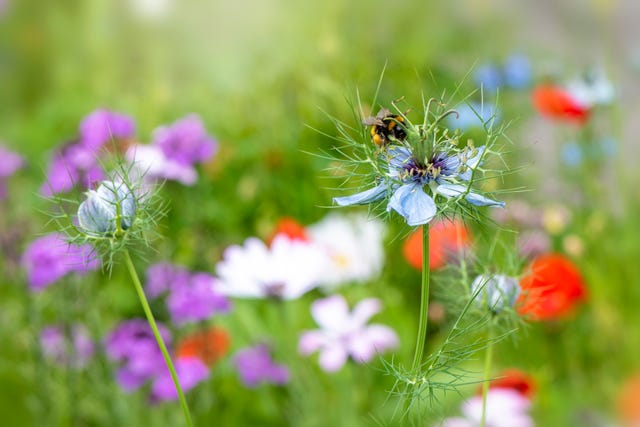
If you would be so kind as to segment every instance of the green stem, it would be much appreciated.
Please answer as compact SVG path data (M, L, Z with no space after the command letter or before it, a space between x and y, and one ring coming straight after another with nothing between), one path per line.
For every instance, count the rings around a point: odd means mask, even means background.
M185 397L181 387L179 383L176 371L170 356L163 339L159 331L138 276L128 250L124 250L126 264L134 284L137 293L150 326L152 330L158 345L163 355L166 364L169 370L178 394L179 399L186 421L187 427L193 427L192 421Z
M482 410L480 427L486 427L486 412L487 398L489 387L489 379L492 361L493 343L492 344L493 336L493 329L490 321L488 327L488 331L487 344L488 346L486 350L485 358L484 375L482 389Z
M412 365L412 371L416 374L422 360L427 331L429 296L429 278L430 274L429 259L429 225L425 224L422 228L423 232L422 241L423 256L422 261L422 280L421 299L419 325L418 331L416 348Z

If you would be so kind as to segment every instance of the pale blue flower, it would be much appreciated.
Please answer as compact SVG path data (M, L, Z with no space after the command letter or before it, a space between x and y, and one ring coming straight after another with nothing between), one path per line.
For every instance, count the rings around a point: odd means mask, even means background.
M471 293L476 296L475 303L488 307L491 311L497 314L507 308L514 306L520 294L520 287L517 279L501 274L493 275L480 275L475 278L471 286Z
M484 146L477 149L469 148L455 154L437 153L427 162L419 162L407 147L391 147L387 152L389 159L389 182L381 182L375 187L353 195L333 198L334 203L340 206L368 204L388 197L387 211L394 210L402 216L410 226L426 225L436 216L437 210L435 195L439 194L447 198L463 198L468 202L476 206L504 206L504 202L496 201L469 190L473 172L478 166L485 148Z
M81 228L88 232L97 234L112 233L119 229L126 230L130 228L135 217L136 211L136 199L131 189L123 182L116 183L111 181L103 181L100 185L97 190L91 190L87 192L87 199L80 204L78 211L78 220Z

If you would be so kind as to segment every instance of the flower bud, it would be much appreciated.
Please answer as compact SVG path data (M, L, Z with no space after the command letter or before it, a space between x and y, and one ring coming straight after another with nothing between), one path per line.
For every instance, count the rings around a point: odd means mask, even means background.
M499 313L505 308L514 306L520 293L519 283L515 278L499 274L494 275L480 275L475 278L471 286L472 295L475 295L475 302L479 304L486 305L494 313Z
M130 228L135 217L136 211L136 200L132 190L123 182L103 181L100 185L97 190L91 190L87 192L87 199L80 204L78 211L78 219L81 228L88 232L97 234L112 233L121 230L126 230Z

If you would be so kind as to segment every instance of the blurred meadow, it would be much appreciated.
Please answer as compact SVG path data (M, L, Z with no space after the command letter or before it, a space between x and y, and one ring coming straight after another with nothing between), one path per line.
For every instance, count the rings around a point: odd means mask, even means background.
M640 425L640 215L637 133L640 110L640 4L632 0L576 0L525 2L494 0L431 2L237 0L232 2L156 0L0 0L0 413L2 426L185 426L175 391L152 337L123 258L117 255L112 266L68 250L53 212L71 209L70 226L88 188L96 190L115 156L131 163L130 153L148 148L163 164L145 163L168 210L155 227L162 238L132 246L134 264L173 355L195 426L523 426L630 427ZM406 409L397 368L411 364L418 327L423 254L418 232L394 212L367 206L338 208L332 200L370 187L361 166L344 165L352 150L342 148L336 124L345 123L374 148L365 119L404 96L399 113L421 122L424 98L439 98L458 111L442 121L477 146L483 146L488 123L504 126L486 170L499 170L477 184L506 207L474 207L472 216L438 214L431 226L431 287L425 355L447 353L443 370L431 380L453 384L427 391ZM447 339L474 290L472 283L477 274L505 274L518 282L519 299L501 313L473 314L464 335ZM489 396L485 424L470 409L487 379L489 388L517 389L519 421L508 421L509 404ZM262 294L252 294L249 281L268 281ZM97 151L84 151L108 127ZM500 331L485 342L490 322ZM515 379L506 386L497 384L515 371ZM57 158L70 163L54 170ZM541 298L527 301L527 290Z

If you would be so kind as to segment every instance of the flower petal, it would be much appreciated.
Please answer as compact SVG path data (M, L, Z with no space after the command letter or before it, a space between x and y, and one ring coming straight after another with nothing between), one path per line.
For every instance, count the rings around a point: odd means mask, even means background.
M408 225L413 226L422 225L431 221L436 214L437 210L434 200L429 195L425 193L420 184L412 183L403 185L396 190L392 196L387 207L387 211L394 210L404 217Z
M340 369L346 362L348 355L346 349L340 345L336 344L321 351L319 359L319 363L322 369L327 372L334 372Z
M380 183L379 185L370 189L353 195L340 197L334 197L333 200L334 203L340 206L345 206L371 203L381 199L386 195L387 187L385 183Z
M473 205L478 206L483 206L504 207L506 203L494 200L473 192L467 192L467 186L456 184L441 184L435 189L438 193L446 197L456 197L464 195L466 200Z
M375 298L366 298L358 303L354 308L352 314L352 324L360 326L364 326L369 319L374 315L381 311L381 303L379 299Z
M314 352L319 350L327 344L327 336L321 331L319 330L305 331L301 336L298 343L298 352L303 355L308 355Z
M330 331L341 331L350 326L351 322L349 318L349 309L346 300L340 295L334 295L314 301L311 306L311 312L314 319L321 328Z

